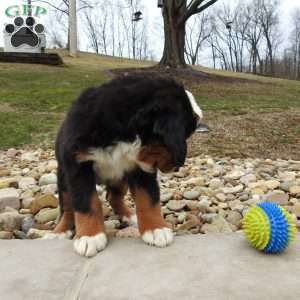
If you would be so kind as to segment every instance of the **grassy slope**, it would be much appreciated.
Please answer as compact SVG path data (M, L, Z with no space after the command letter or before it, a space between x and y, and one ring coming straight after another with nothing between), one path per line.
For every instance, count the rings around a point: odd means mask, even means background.
M298 148L294 146L300 134L300 83L293 81L260 77L251 75L217 71L201 68L201 70L233 78L245 78L254 82L243 82L234 80L227 82L215 82L211 81L187 84L189 89L193 91L206 113L208 123L213 129L212 134L203 140L204 152L214 152L218 154L231 154L237 152L247 155L253 145L252 153L259 155L255 150L257 145L261 144L260 152L264 152L264 147L275 147L278 142L285 150L287 144L291 146L291 152L299 153ZM97 85L109 80L110 76L105 70L116 68L141 67L149 65L149 63L98 56L91 54L80 54L79 58L74 59L64 56L66 66L60 67L14 64L0 64L0 148L16 147L25 144L40 143L52 137L63 115L67 108L81 90L92 85ZM278 151L279 155L282 151L279 146ZM243 150L243 144L248 148Z
M84 89L90 86L98 85L110 79L109 75L104 71L108 69L124 67L142 67L148 65L140 62L98 56L91 54L80 54L78 58L74 59L64 55L65 67L59 67L21 64L0 64L0 148L4 148L20 146L30 143L39 143L44 141L45 137L52 136L56 129L63 115L70 104L80 93Z

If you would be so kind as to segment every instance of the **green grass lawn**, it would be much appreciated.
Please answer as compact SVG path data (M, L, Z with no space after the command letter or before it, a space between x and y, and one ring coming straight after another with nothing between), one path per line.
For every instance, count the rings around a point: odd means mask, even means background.
M151 63L81 53L78 58L69 58L65 52L61 52L66 66L58 67L36 65L0 63L0 121L1 125L0 138L0 149L43 143L52 139L63 116L69 106L82 90L90 86L99 85L110 79L109 69L118 68L145 67L151 65ZM300 130L300 82L255 76L248 74L237 74L229 72L217 71L205 68L200 68L201 71L227 77L228 81L187 81L186 85L195 95L205 113L207 121L214 130L208 139L203 143L210 153L212 146L215 150L220 148L220 142L228 145L215 153L224 154L224 148L242 148L241 144L248 141L248 145L278 143L285 145L290 144L296 154L299 149L294 147L294 141L298 139L297 134ZM232 130L236 133L237 144L233 143ZM230 130L224 130L224 123ZM258 140L263 136L263 141ZM255 124L253 128L249 124Z
M0 63L0 138L0 149L23 146L25 144L36 144L44 142L45 138L53 137L64 113L70 105L83 89L92 86L99 85L111 78L106 70L115 68L142 67L147 66L147 63L143 62L99 56L91 54L80 54L78 58L74 59L69 57L64 52L62 53L66 65L62 67L57 67L40 65L18 64L12 64Z

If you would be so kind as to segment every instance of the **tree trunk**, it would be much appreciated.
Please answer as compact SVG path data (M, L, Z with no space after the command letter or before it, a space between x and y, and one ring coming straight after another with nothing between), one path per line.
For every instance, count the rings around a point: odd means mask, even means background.
M163 55L161 60L159 64L162 66L168 66L174 68L186 68L187 66L185 59L184 53L185 45L185 22L180 23L179 21L183 11L187 8L183 5L182 7L178 8L175 7L174 2L173 4L165 5L163 9L164 28L165 38Z
M77 49L78 45L77 36L77 17L76 0L71 0L69 3L69 35L70 33L69 40L69 52L70 56L75 57L77 56Z
M32 16L32 0L27 0L28 12L28 16Z
M216 57L215 50L213 44L211 46L212 48L213 62L214 69L216 69Z

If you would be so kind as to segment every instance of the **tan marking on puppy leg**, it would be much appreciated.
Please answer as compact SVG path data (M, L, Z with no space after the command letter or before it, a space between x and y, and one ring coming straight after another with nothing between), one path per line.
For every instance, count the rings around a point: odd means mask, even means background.
M142 147L140 152L139 153L138 159L139 161L158 169L163 172L170 172L173 168L174 167L172 163L172 156L170 152L165 146L159 145L149 145L151 146L146 146Z
M120 182L111 189L108 188L107 199L109 202L113 210L116 214L122 218L123 217L130 219L132 213L125 203L124 202L124 196L126 195L128 188L128 186L126 182Z
M165 221L162 216L161 211L160 203L154 204L154 206L151 202L151 198L147 192L143 189L139 188L133 188L131 191L135 201L136 205L136 210L139 230L142 235L146 231L160 228L169 227Z
M105 231L103 215L102 205L99 200L98 196L96 192L95 191L92 195L90 202L90 212L86 213L75 212L75 222L76 234L76 238L78 238L82 236L93 236Z
M67 232L65 231L72 230L74 227L74 212L72 207L71 206L69 194L66 192L64 192L63 195L63 212L60 218L59 222L56 226L53 232L57 234Z

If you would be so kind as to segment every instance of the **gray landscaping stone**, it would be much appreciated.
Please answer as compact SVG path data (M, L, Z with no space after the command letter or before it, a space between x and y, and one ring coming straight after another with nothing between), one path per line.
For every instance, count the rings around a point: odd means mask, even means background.
M53 208L55 209L47 208L43 208L45 209L41 209L35 216L34 219L37 223L44 224L50 221L53 221L58 217L59 213L59 208Z
M292 195L300 195L300 185L294 185L296 186L291 186L289 190L289 191L291 194Z
M250 182L254 182L258 179L257 178L254 174L249 174L247 175L246 175L240 178L240 182L248 186L248 185Z
M0 231L10 231L19 230L21 227L23 216L21 215L17 212L5 212L0 214Z
M208 214L203 214L201 217L202 220L207 223L212 223L214 219L218 217L218 214L216 213L206 213Z
M173 211L179 211L183 209L186 205L186 202L183 200L170 200L167 204L167 208Z
M280 185L280 189L286 192L289 192L290 187L294 185L294 181L284 181L286 182L282 182Z
M295 214L296 216L296 217L300 218L300 203L298 203L296 204L291 207L291 212Z
M22 221L21 227L22 231L26 233L27 235L27 233L33 225L34 223L33 217L32 216L29 216L25 217Z
M34 178L30 177L23 177L19 182L19 188L23 190L25 190L33 188L35 185L36 187L36 180Z
M196 199L200 196L200 192L196 190L191 190L193 191L188 191L184 192L183 196L185 199L192 200Z
M50 174L46 174L42 175L39 181L39 184L40 186L52 184L56 184L57 182L57 178L56 174L52 173L48 173Z
M7 157L12 158L13 158L17 155L18 151L16 149L12 148L8 149L6 153Z
M226 218L228 222L236 226L239 226L241 222L242 218L242 216L239 212L235 211L230 211L228 214L227 218Z
M13 233L14 237L17 239L27 239L27 237L25 233L24 232L19 230L15 230Z
M45 235L51 232L50 230L42 230L34 228L31 228L27 233L27 238L32 239L39 239L43 237Z
M240 178L246 174L241 170L237 169L235 169L229 173L225 175L225 179L230 180L236 180Z
M244 186L240 184L241 185L239 185L232 187L227 187L223 188L223 193L226 194L235 194L243 191L244 187Z
M199 203L198 207L200 211L204 213L207 212L208 209L210 205L210 202L205 198L203 198L203 199L199 201Z
M17 209L21 208L20 207L19 195L18 191L14 188L3 188L5 189L0 189L0 212L4 210L6 206L11 207Z
M226 220L221 216L218 216L213 219L211 224L204 224L201 229L202 232L205 233L231 233L232 231L231 227L230 226Z
M56 208L58 205L58 201L53 195L49 194L44 194L46 195L39 196L33 200L30 206L31 210L32 213L35 214L39 211L44 208L48 208L48 207L52 208Z
M212 189L217 189L223 186L223 185L222 181L218 178L213 178L209 183L209 187Z
M140 234L138 228L137 228L133 226L129 226L131 227L127 227L117 232L116 236L122 238L136 238L140 237Z
M288 205L289 195L285 193L273 192L264 196L264 198L266 201L270 201L275 203L279 205Z
M50 172L57 169L57 161L55 160L50 160L47 165L46 167L46 171Z
M13 237L13 233L8 231L0 231L0 240L3 239L12 239Z
M38 154L34 152L24 152L26 153L22 153L21 158L21 160L27 161L29 162L33 162L38 161L39 157L38 159Z
M172 199L173 195L173 193L166 193L161 195L161 199L160 199L162 203L163 201L163 203L167 202Z
M49 184L41 186L41 193L46 194L55 194L57 191L57 184Z
M25 209L30 209L31 206L33 201L34 201L34 198L32 197L28 197L30 198L26 198L22 200L22 207Z
M216 199L222 202L225 202L227 198L225 194L221 193L219 193L215 195Z

